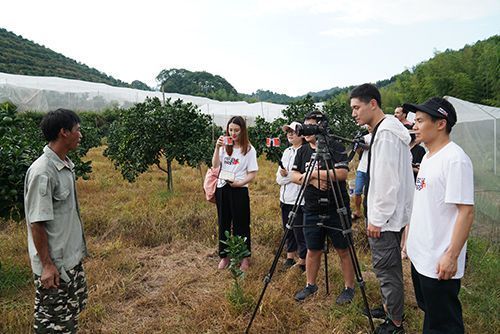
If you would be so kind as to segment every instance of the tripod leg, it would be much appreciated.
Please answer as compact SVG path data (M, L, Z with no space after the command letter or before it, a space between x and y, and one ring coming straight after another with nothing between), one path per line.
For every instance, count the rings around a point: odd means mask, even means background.
M372 333L374 333L375 329L366 294L365 287L365 283L363 279L360 266L356 254L352 237L352 231L347 209L342 196L337 197L335 190L335 186L337 190L340 195L341 191L335 170L332 165L330 168L328 161L326 159L325 162L327 171L332 170L335 181L335 185L328 172L327 176L327 180L332 190L336 206L338 208L337 212L339 216L342 228L342 232L347 240L350 258L354 269L356 280L363 296L364 305L367 310L370 328Z
M248 334L250 330L252 324L263 298L268 286L270 283L277 266L287 238L288 233L292 233L288 228L284 234L279 246L278 250L275 255L272 265L264 279L264 286L262 290L253 312L252 316L244 333Z
M259 298L255 306L254 311L245 331L246 334L249 333L251 327L254 319L261 303L266 290L271 280L279 260L280 255L283 250L287 235L293 227L293 221L299 206L302 202L304 197L304 191L306 187L309 183L310 178L314 168L312 167L316 166L317 160L317 155L313 153L309 166L306 171L303 183L302 184L296 201L294 206L293 213L289 218L289 223L291 219L291 221L288 225L290 226L283 237L270 269L264 280L264 286Z
M364 306L367 311L370 326L372 333L375 331L373 320L370 310L365 288L365 283L363 279L360 266L358 261L353 242L351 234L347 234L346 237L348 241L349 245L349 252L352 263L354 268L356 280L361 291L364 303Z
M329 285L328 266L328 255L329 251L328 244L328 237L326 237L325 240L325 244L323 252L324 253L324 257L325 275L326 295L329 295Z

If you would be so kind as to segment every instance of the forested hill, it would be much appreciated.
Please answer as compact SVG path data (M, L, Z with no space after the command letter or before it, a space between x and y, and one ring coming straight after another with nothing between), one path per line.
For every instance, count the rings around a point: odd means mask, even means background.
M38 76L53 76L57 77L103 83L115 86L145 89L150 87L136 80L132 85L107 75L94 68L89 67L76 61L6 30L0 27L0 72L25 75Z
M448 50L436 53L431 59L424 61L401 73L374 83L382 90L385 105L392 107L407 101L422 102L433 96L451 96L477 103L500 107L500 35L495 35L483 41L479 41L472 45L467 45L459 50ZM336 87L318 92L307 93L317 102L332 99L345 100L348 93L354 86L340 88ZM252 97L264 101L268 98L279 98L281 103L288 103L304 97L292 97L268 91L257 91Z
M500 107L500 36L496 35L487 39L465 47L457 51L449 50L438 52L429 60L421 63L406 71L391 78L391 83L384 88L390 96L396 97L404 101L412 101L421 102L433 96L443 96L448 95L473 102Z

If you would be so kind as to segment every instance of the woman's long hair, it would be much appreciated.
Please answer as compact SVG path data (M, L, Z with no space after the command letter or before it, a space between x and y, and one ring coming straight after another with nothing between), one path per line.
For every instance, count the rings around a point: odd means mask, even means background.
M226 131L226 135L229 136L229 124L235 124L240 126L240 132L238 142L241 148L241 152L245 155L250 150L251 146L248 137L248 133L245 121L243 117L239 116L233 116L227 123ZM231 156L233 152L233 145L225 145L225 149L228 155Z

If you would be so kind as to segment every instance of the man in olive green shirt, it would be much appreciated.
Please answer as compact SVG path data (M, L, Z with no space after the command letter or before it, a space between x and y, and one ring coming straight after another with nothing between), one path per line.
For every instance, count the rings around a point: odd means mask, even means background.
M30 166L25 177L24 196L26 221L28 226L28 248L36 286L34 333L76 333L78 315L85 306L87 298L87 289L85 275L82 265L82 259L87 255L87 251L79 209L75 185L74 165L66 155L77 148L82 137L80 130L80 118L71 110L59 109L46 114L41 123L41 128L48 145L44 147L43 154Z

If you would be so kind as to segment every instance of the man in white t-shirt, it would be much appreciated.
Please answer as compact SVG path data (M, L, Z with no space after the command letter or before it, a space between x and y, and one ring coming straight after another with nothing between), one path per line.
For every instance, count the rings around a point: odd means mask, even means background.
M425 313L423 328L423 333L464 333L464 329L461 306L458 296L460 288L460 280L464 275L466 243L473 220L474 189L473 182L473 168L470 158L459 146L450 140L450 132L457 119L455 108L445 99L435 97L420 105L404 104L405 110L416 112L414 129L417 138L425 144L429 151L423 158L417 177L413 208L409 228L407 244L407 252L412 264L412 278L418 305Z

